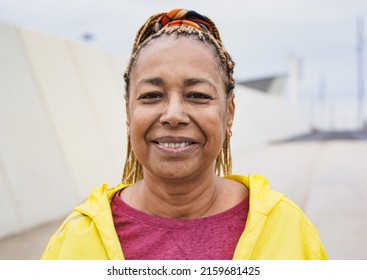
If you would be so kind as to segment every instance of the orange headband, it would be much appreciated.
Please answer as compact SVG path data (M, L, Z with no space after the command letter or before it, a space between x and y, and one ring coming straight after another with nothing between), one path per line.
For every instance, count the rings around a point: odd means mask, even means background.
M181 25L190 26L203 31L211 33L212 29L206 18L194 11L190 11L183 9L174 9L158 18L157 22L155 24L154 28L156 32L157 32L163 28L166 28L172 26L179 26Z

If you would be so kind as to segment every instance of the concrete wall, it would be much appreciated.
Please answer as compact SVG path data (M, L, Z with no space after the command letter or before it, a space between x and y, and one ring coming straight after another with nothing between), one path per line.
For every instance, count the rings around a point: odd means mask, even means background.
M125 123L122 75L126 62L122 57L84 43L71 41L18 27L0 23L0 238L23 231L64 216L94 188L105 182L112 186L120 182L125 154ZM233 130L233 149L236 154L245 148L305 132L308 126L298 108L292 108L282 101L262 96L255 92L244 88L238 88L236 118Z
M236 86L235 91L235 98L236 106L234 123L232 131L233 135L231 140L233 151L240 152L245 149L271 142L285 139L308 132L310 129L309 119L301 107L295 104L291 104L285 100L272 96L267 96L260 92L243 86Z
M59 218L72 209L72 207L88 194L91 188L97 187L103 182L113 185L120 181L125 149L124 112L122 72L126 63L121 57L82 43L69 41L52 36L0 23L0 237L28 229L37 225Z

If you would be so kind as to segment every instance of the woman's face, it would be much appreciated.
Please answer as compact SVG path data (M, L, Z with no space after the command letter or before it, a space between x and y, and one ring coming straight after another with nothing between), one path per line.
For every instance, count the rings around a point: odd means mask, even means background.
M189 37L181 37L165 36L151 42L141 50L131 73L129 92L126 105L127 113L127 124L131 139L132 148L137 158L144 168L144 177L147 173L167 179L176 179L193 178L201 175L205 172L214 172L215 161L220 151L225 137L232 125L234 111L233 94L227 98L225 91L224 74L212 48L205 44Z

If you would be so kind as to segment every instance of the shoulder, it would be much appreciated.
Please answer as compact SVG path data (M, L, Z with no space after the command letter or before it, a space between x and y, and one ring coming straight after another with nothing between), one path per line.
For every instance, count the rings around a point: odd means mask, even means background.
M291 224L293 223L298 226L302 226L310 229L311 230L315 230L315 228L303 211L298 205L288 198L284 196L279 201L273 208L269 213L268 218L279 218L283 219L287 222L285 223Z
M269 183L267 179L260 175L251 175L247 177L243 176L235 176L234 179L242 182L249 188L250 206L250 210L244 235L246 241L253 240L254 249L251 258L266 259L322 259L327 258L317 230L304 213L299 206L285 196L285 194L270 189Z
M95 226L92 222L92 219L88 216L81 213L77 211L74 211L67 217L61 225L51 237L42 255L41 259L78 259L83 258L81 252L86 250L81 250L85 244L85 242L91 242L92 232L95 231ZM92 241L95 243L95 240Z
M261 213L267 217L267 222L274 220L278 223L282 220L286 224L288 228L293 225L296 226L301 226L312 231L316 230L314 226L307 217L300 207L283 193L277 191L270 188L270 184L266 178L260 175L251 175L245 178L248 185L250 194L250 199L252 210Z
M41 259L106 259L108 256L105 247L105 239L109 239L114 240L114 229L110 205L110 200L116 192L124 187L123 184L109 190L105 184L98 188L94 189L88 198L75 208L73 212L67 217L61 225L51 237L43 254ZM93 250L89 249L93 246Z

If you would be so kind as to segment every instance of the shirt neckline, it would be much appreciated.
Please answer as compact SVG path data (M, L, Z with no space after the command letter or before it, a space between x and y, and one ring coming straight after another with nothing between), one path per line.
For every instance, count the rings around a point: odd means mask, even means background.
M111 202L111 207L114 214L121 215L126 215L142 223L160 227L171 228L189 228L205 226L212 224L217 224L225 221L243 212L247 212L249 207L249 197L247 197L243 200L234 206L220 213L210 216L202 218L189 219L169 218L157 216L138 210L132 207L123 201L120 197L120 192L117 192L113 198Z

